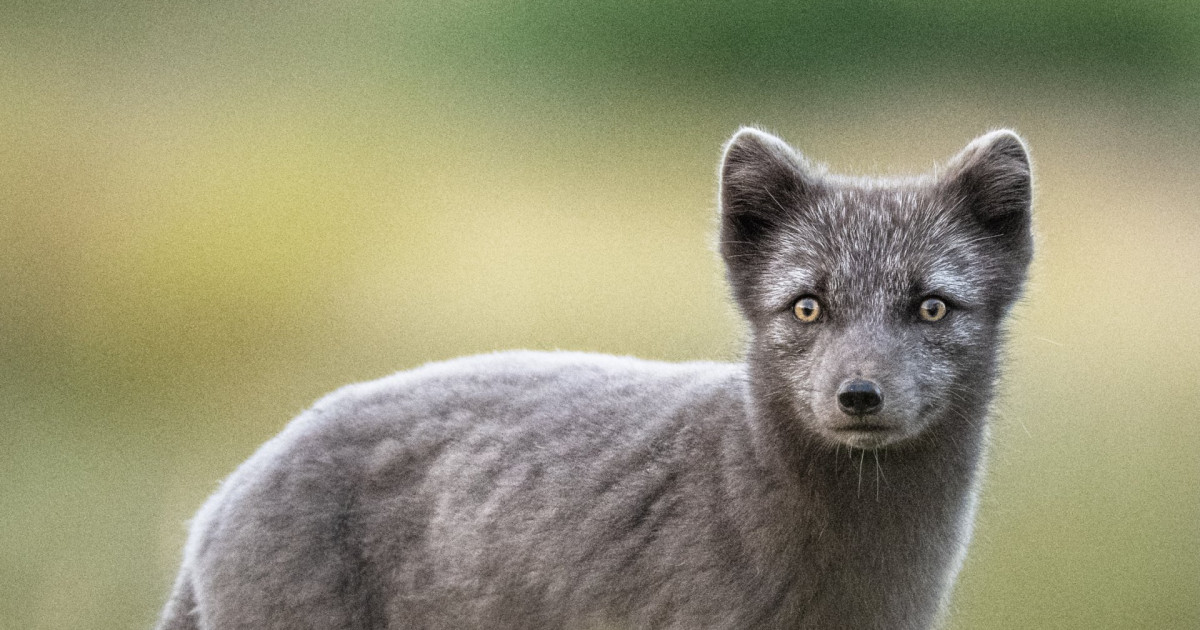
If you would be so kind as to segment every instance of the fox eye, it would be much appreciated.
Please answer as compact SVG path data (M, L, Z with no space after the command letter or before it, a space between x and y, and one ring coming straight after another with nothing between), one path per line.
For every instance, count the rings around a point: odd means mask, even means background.
M919 315L924 321L935 322L944 318L948 311L948 308L945 302L937 298L932 297L924 299L919 307Z
M797 300L793 308L793 313L796 319L804 323L812 323L818 320L821 314L821 306L817 299L811 296L804 296Z

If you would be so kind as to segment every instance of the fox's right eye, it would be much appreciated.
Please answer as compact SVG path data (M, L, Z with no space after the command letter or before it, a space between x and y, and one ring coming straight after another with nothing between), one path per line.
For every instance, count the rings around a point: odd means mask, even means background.
M796 319L804 323L812 323L818 320L821 314L821 306L817 299L811 296L804 296L797 300L793 308L793 313Z

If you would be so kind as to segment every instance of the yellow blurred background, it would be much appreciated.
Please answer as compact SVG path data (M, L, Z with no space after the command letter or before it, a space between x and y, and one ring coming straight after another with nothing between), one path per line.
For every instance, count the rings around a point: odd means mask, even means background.
M722 142L741 124L761 124L840 172L921 172L991 127L1012 126L1029 140L1035 161L1038 256L1027 300L1017 310L977 535L955 597L949 628L1200 628L1200 5L1193 2L847 2L552 2L517 0L381 3L324 1L174 3L125 1L8 3L0 11L0 628L143 628L151 626L177 567L187 519L223 476L317 397L345 383L452 356L518 347L590 350L665 359L737 359L742 334L713 251L716 167Z

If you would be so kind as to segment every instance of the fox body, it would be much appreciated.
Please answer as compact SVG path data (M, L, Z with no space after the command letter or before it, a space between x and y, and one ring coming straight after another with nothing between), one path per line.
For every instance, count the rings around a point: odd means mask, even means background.
M580 353L510 352L438 363L336 391L302 414L233 473L195 516L177 581L159 629L609 629L926 629L936 624L968 545L1004 319L1021 289L1031 255L1029 162L1022 140L1007 130L981 136L934 174L904 179L858 179L828 174L773 135L743 128L726 146L720 174L720 247L735 300L749 327L744 363L663 363Z

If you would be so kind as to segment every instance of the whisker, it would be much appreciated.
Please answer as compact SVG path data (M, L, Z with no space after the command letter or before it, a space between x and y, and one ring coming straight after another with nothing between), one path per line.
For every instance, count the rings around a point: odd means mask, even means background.
M882 479L884 486L890 486L887 481L886 476L882 469L877 449L872 453L874 454L877 468L878 479ZM886 458L886 451L885 453L885 460Z
M857 496L861 498L862 475L863 469L863 465L865 458L865 450L860 449L860 458L858 464L858 481Z

